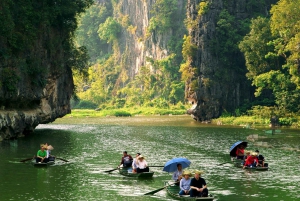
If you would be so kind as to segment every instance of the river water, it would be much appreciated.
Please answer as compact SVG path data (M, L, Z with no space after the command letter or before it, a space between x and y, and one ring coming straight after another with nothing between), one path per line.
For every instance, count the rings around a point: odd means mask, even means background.
M71 118L58 119L53 124L39 125L32 135L12 141L6 141L0 142L0 201L23 200L85 200L89 201L96 200L137 200L172 200L164 189L151 196L144 196L143 194L163 187L165 181L170 181L172 174L165 172L159 167L151 168L155 173L153 179L143 180L129 178L119 175L116 170L109 174L103 171L116 168L119 163L124 149L133 156L137 152L141 152L145 156L149 165L163 165L167 161L175 157L186 157L192 162L190 168L206 171L202 176L207 182L209 192L215 196L215 200L222 201L251 201L293 201L300 200L299 151L300 134L298 130L282 130L282 133L273 135L264 133L263 129L246 129L241 127L217 126L195 122L190 116L154 116L150 117L127 117L83 118L79 119ZM230 162L229 149L234 142L245 139L252 134L258 134L260 138L254 142L248 141L247 149L254 150L259 149L264 156L270 168L267 172L249 171L233 167ZM19 163L23 159L28 158L36 154L40 143L46 142L54 147L52 154L70 161L68 164L58 159L55 165L47 168L36 168L29 163Z

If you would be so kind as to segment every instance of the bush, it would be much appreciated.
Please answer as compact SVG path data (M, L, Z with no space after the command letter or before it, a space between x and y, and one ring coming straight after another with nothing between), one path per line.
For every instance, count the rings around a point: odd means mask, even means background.
M97 107L98 106L94 103L90 101L82 100L78 103L78 104L73 107L72 109L96 109Z

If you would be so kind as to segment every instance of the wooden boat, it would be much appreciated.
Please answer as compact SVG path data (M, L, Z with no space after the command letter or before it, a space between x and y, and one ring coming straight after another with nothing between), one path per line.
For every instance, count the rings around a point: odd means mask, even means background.
M46 163L43 162L43 163L38 162L40 163L38 163L37 164L35 159L32 159L31 164L32 162L33 166L38 167L45 167L50 166L55 164L55 157L54 159L49 161Z
M120 168L119 171L120 174L124 176L138 178L152 178L154 174L154 172L150 171L150 172L134 173L132 173L132 168Z
M257 166L259 167L245 167L244 169L250 170L261 171L265 171L269 169L269 167L263 167ZM233 159L235 160L232 160L235 167L242 168L243 168L243 160L237 159Z
M214 199L214 198L210 193L208 197L191 197L188 195L180 196L179 193L180 189L179 186L172 184L173 185L169 185L167 182L166 184L166 188L168 195L172 197L173 198L180 200L200 200L209 201L207 200L213 201Z

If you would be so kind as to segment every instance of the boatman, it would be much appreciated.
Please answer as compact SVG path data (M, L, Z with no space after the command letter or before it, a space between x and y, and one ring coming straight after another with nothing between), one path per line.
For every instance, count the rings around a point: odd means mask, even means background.
M118 169L122 164L123 166L124 167L131 167L132 165L132 163L133 159L131 155L127 154L127 151L124 151L123 153L123 157L122 157L120 165L119 164Z
M177 164L177 169L173 174L172 178L174 181L175 183L176 181L175 185L179 185L180 179L181 181L183 171L182 170L182 165L181 164Z

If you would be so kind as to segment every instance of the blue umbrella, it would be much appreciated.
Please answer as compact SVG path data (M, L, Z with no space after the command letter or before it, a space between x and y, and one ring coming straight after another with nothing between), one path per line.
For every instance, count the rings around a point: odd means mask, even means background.
M237 146L242 145L245 147L247 147L247 142L245 141L239 141L237 142L236 142L231 146L230 151L230 156L236 157L234 156L236 156L236 152Z
M173 172L177 170L177 164L181 164L183 169L184 168L189 167L189 166L191 163L188 159L184 158L174 158L166 162L164 166L163 171L169 172Z

